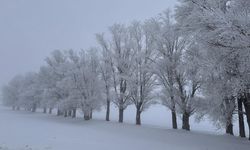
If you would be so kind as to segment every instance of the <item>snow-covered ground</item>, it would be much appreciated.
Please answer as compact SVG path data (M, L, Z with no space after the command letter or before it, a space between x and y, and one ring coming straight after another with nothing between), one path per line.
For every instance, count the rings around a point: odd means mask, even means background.
M166 117L161 113L157 113L157 109L152 109L143 115L143 120L144 126L140 127L130 124L121 124L114 122L108 122L102 121L103 113L95 113L94 117L95 119L91 121L84 121L80 118L75 119L59 117L58 116L39 113L34 113L22 111L17 112L5 107L0 106L0 150L76 150L80 149L85 150L137 150L249 150L250 146L250 142L248 140L226 135L212 135L216 132L210 132L213 134L201 133L203 131L209 132L213 127L209 126L205 123L193 125L193 128L200 128L192 132L188 132L180 130L175 130L167 129L171 124L167 115ZM132 115L132 109L128 109L125 114L126 122L131 123L134 121ZM112 120L116 119L116 114L112 111ZM154 117L156 122L152 123L153 119ZM165 128L163 123L167 124ZM207 128L202 130L202 127Z

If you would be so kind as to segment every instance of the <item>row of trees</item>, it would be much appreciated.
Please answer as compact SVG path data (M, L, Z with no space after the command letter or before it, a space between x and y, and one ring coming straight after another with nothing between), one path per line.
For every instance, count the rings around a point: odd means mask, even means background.
M219 1L211 0L204 1L194 0L180 0L181 4L177 9L175 16L179 27L184 33L189 35L198 46L199 56L199 63L204 71L203 78L204 83L202 89L202 94L206 97L208 105L202 105L208 107L212 107L209 109L203 108L204 114L209 113L215 121L221 124L221 121L226 127L226 132L233 135L233 116L236 110L239 116L240 136L245 137L244 124L244 119L243 114L247 116L248 128L250 124L250 99L249 95L250 59L250 47L249 43L250 39L250 1L246 0L217 0ZM244 103L245 111L243 111L242 106Z
M239 115L240 136L245 138L244 115L247 117L248 127L250 127L250 96L249 92L250 66L250 9L250 2L246 0L208 0L204 1L198 0L180 0L173 18L169 10L142 23L135 21L128 25L118 24L111 26L108 34L97 34L96 38L99 45L88 50L77 51L69 50L64 51L56 50L46 59L47 65L41 67L39 72L16 76L3 89L4 103L14 109L24 108L35 112L38 107L44 108L44 113L48 109L50 114L55 107L58 115L70 116L75 117L77 109L81 109L84 114L84 120L92 119L92 112L106 106L106 120L109 121L111 103L118 107L119 113L119 122L123 122L123 111L130 105L134 105L136 109L136 124L141 125L141 113L154 103L160 103L171 110L173 128L177 130L177 114L182 115L182 129L190 130L189 117L195 114L198 119L208 115L215 124L221 127L225 127L227 133L233 134L234 113Z

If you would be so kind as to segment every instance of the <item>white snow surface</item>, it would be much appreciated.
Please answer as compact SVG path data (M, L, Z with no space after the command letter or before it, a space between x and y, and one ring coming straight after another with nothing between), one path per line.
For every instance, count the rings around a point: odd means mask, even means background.
M94 116L96 119L89 121L85 121L81 118L74 119L39 113L34 113L22 111L13 111L9 108L0 106L0 150L249 150L250 146L250 142L246 139L240 139L242 138L226 135L221 135L209 134L196 131L189 132L181 130L174 130L165 128L158 126L152 126L146 125L140 126L136 126L132 124L128 124L130 120L124 120L128 122L121 124L113 121L109 122L97 119L102 116L98 113ZM147 121L147 120L144 115L144 120Z

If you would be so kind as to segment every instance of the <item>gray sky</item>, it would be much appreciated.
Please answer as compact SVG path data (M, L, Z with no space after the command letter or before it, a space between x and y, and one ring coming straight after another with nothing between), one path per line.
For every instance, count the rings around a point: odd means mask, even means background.
M21 73L38 70L40 66L44 64L44 58L48 56L55 49L81 49L88 48L96 45L94 33L104 32L108 29L106 28L114 23L128 23L133 20L143 20L155 16L159 13L168 8L173 8L177 0L0 0L0 71L0 87L8 82L14 75Z

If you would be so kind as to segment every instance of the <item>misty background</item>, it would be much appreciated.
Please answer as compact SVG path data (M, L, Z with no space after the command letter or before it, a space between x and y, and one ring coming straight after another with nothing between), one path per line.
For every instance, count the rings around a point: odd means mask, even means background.
M168 8L173 9L177 2L177 0L149 0L72 0L41 0L37 1L31 0L0 0L0 66L1 70L0 79L0 87L1 87L17 74L20 74L31 71L37 71L41 65L45 64L44 60L53 50L58 49L62 50L73 49L77 50L84 49L97 45L95 39L95 33L106 32L108 27L115 23L128 23L134 20L138 20L142 21L151 17L153 17Z

